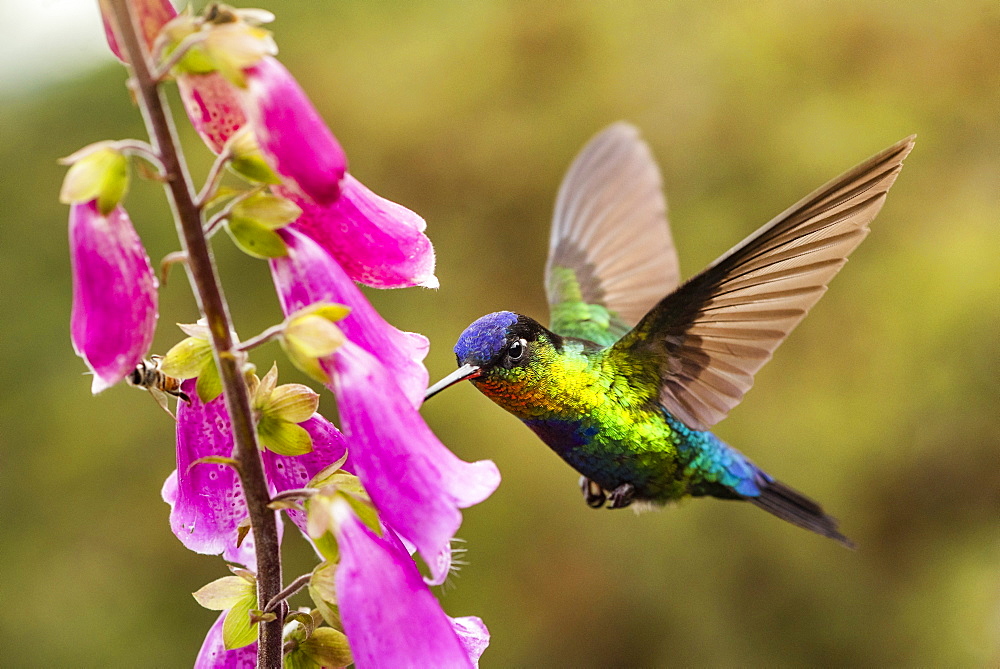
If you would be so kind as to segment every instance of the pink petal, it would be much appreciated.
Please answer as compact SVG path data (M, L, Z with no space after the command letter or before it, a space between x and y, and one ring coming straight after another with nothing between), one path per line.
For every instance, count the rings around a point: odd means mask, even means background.
M319 206L293 197L304 212L293 225L311 237L338 261L352 279L377 288L395 288L412 286L437 287L439 283L434 275L435 257L432 244L423 232L426 226L424 220L409 209L374 194L350 174L346 174L341 184L341 197L327 206Z
M223 611L209 630L194 664L194 669L255 669L257 657L257 642L241 648L227 651L224 646L222 632L224 619L228 611Z
M344 304L351 307L351 313L338 323L350 340L376 357L388 368L393 370L393 378L414 406L420 406L429 376L422 363L429 346L427 339L421 335L398 330L386 323L333 258L310 238L292 229L283 229L280 233L288 246L288 256L270 260L271 271L283 310L286 315L304 307L323 301Z
M490 643L490 635L486 626L480 618L472 616L451 619L452 626L458 636L471 660L478 666L478 661Z
M139 24L147 46L151 48L157 36L164 25L176 16L176 11L169 0L132 0L130 4ZM119 60L125 61L118 39L114 31L110 11L107 0L100 0L100 5L106 38L110 49Z
M73 305L71 319L71 336L75 352L83 358L94 374L92 390L95 394L120 381L134 369L149 349L154 334L157 317L157 282L148 257L125 210L118 206L106 217L100 215L93 201L71 205L69 224L70 249L73 277Z
M247 122L237 90L222 76L217 72L205 74L187 74L177 77L178 88L190 121L208 147L216 154L220 153L227 140Z
M246 69L247 87L244 97L244 108L250 120L260 147L278 173L296 185L299 191L318 204L328 204L336 200L340 192L340 183L346 169L346 157L339 144L294 78L281 63L271 57L264 57L256 64Z
M414 407L399 390L389 371L367 352L349 341L332 355L332 384L356 472L386 522L416 547L432 571L432 583L441 583L447 575L449 563L441 557L448 554L450 543L461 523L460 509L479 503L488 497L500 483L500 474L492 461L466 463L459 459L438 440Z
M309 453L297 456L281 456L269 451L263 453L264 464L268 479L277 492L288 490L304 488L315 475L340 458L346 449L346 441L334 425L317 413L299 425L308 431L313 440L313 450ZM285 510L290 519L306 534L306 518L304 512L296 510ZM350 460L342 467L347 471L352 472Z
M227 557L246 564L243 560L236 560L237 526L247 515L247 507L236 472L230 467L222 464L206 463L191 465L194 461L209 456L231 457L233 448L233 439L230 422L223 397L219 396L207 404L202 404L195 390L195 379L188 379L181 386L190 399L189 403L179 402L177 410L177 467L174 484L169 478L163 489L163 497L171 506L170 522L173 532L188 549L203 554L227 553Z
M343 624L357 667L472 667L473 661L445 613L422 579L413 561L399 542L393 540L391 530L385 529L386 536L379 537L356 518L350 511L345 510L338 520L337 539L342 559L336 571L335 586Z

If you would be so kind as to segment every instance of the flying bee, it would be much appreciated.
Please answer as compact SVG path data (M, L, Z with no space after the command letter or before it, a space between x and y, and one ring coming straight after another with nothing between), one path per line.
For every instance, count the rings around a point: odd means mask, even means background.
M142 360L125 379L129 385L147 390L161 408L173 417L173 413L169 410L167 402L167 395L174 396L185 402L190 402L189 396L181 390L182 380L165 374L161 369L162 356L152 355L149 360Z

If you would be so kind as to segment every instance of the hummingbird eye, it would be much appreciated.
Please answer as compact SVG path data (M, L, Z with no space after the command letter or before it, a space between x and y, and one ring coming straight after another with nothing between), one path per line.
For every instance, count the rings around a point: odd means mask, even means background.
M514 362L518 361L522 358L527 345L526 340L522 338L511 343L507 350L507 356L510 361Z

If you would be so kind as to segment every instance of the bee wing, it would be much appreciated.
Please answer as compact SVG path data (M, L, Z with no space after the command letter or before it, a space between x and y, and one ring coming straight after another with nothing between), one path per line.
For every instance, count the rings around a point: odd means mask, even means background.
M551 329L559 334L583 337L608 345L627 331L664 295L676 288L679 278L678 262L667 219L660 174L649 148L632 125L619 121L596 135L575 158L560 187L555 207L545 279L551 318Z
M176 421L176 418L173 412L169 409L168 394L156 388L146 388L149 393L160 407L164 411L173 419Z
M911 135L830 182L786 210L661 301L614 348L611 354L652 356L659 368L661 383L660 400L663 406L692 429L705 430L725 417L752 385L755 373L824 293L826 287L867 233L915 140Z

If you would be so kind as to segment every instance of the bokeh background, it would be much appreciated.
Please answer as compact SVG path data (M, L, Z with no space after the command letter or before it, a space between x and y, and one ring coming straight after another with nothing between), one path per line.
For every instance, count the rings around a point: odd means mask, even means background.
M887 3L531 1L396 1L260 2L279 15L274 30L284 63L298 76L352 158L352 171L372 189L423 214L437 250L441 289L368 293L393 324L431 337L428 367L436 379L454 368L451 345L468 322L501 308L546 318L541 280L554 193L573 155L594 132L620 118L639 125L661 164L684 276L689 276L814 187L911 132L920 138L870 236L804 323L757 376L756 388L716 431L771 472L823 502L861 547L853 553L744 505L711 500L644 515L587 509L574 474L523 427L466 384L431 401L423 413L445 443L466 459L493 458L505 477L495 496L465 514L466 565L439 594L451 615L481 615L494 635L482 666L995 666L1000 663L1000 120L1000 5L993 1ZM5 3L7 46L0 99L0 599L0 646L5 666L184 666L190 664L215 613L200 609L188 594L225 571L220 559L188 553L170 533L159 487L173 466L172 424L145 395L122 386L95 398L69 343L70 281L58 158L100 138L145 137L124 86L124 70L108 55L60 50L44 22L18 25L17 2ZM240 332L248 337L281 318L263 264L242 257L221 234L214 244ZM136 183L127 205L153 258L177 249L162 193L150 183ZM164 288L158 351L182 336L171 324L196 319L190 292L179 272ZM288 539L287 574L296 575L312 564L304 544ZM209 155L189 130L184 134L193 171L204 176ZM101 36L96 17L74 21L73 32ZM259 351L258 365L281 355L273 346ZM40 11L65 12L69 3L49 2Z

